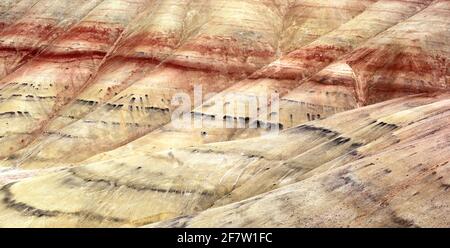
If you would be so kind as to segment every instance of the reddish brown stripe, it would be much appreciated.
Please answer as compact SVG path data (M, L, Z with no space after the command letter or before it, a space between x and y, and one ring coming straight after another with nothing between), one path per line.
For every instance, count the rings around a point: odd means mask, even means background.
M387 47L379 49L369 48L363 48L356 50L351 57L347 59L347 63L352 66L360 67L363 66L365 71L376 71L381 70L406 73L407 72L416 74L422 77L425 74L432 74L441 76L445 76L449 63L446 58L438 55L433 55L427 54L422 51L418 51L413 53L387 46Z
M45 52L41 54L38 58L38 59L43 60L61 60L82 59L88 59L95 58L99 59L103 58L106 54L106 52L102 51L80 51L60 52L62 53L48 51L50 52Z
M178 40L174 35L163 34L155 33L154 34L150 33L143 33L136 35L132 36L123 40L119 46L118 51L122 51L126 52L133 49L138 46L143 47L159 48L163 47L173 49L177 46Z
M51 24L28 23L27 23L19 23L11 26L3 31L2 34L3 36L8 35L21 35L29 37L31 36L35 36L41 38L48 37L51 33L57 31L55 30L59 30L55 25Z
M202 54L218 54L223 55L229 57L249 57L272 58L275 54L274 50L267 44L261 43L259 48L255 45L249 48L243 47L242 48L242 44L235 39L232 39L228 37L212 36L203 36L195 39L195 42L187 44L183 46L183 50L189 50L196 51Z

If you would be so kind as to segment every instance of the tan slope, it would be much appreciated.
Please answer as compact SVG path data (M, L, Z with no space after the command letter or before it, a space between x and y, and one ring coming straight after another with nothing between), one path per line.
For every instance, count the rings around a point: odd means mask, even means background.
M381 175L392 174L389 181L383 185L379 182L374 190L388 188L391 183L401 182L398 186L413 185L418 180L412 180L404 174L411 173L412 179L420 179L417 173L426 173L410 161L423 162L424 168L445 163L446 156L437 156L439 151L447 155L448 131L449 95L431 97L416 97L402 98L338 114L331 118L308 123L286 131L277 136L210 144L196 147L169 150L156 153L139 153L129 157L72 168L68 170L7 185L1 189L0 222L1 226L108 226L141 225L201 211L211 207L242 200L278 187L295 187L297 181L302 180L305 184L316 177L305 179L305 175L326 166L344 166L346 172L356 170L368 160L381 166ZM321 190L320 185L313 184L304 191L303 187L298 187L305 193L287 199L306 203L318 198L308 198L318 193L323 193L324 201L315 202L315 208L330 211L329 203L334 204L333 198L327 198L329 194ZM286 218L290 216L292 222L286 221L286 226L294 225L297 219L289 214L265 214L249 211L247 215L241 215L242 220L256 218L254 222L234 222L234 226L263 225L265 218ZM336 178L335 184L346 189L355 189L337 200L342 202L364 195L364 190L342 173L343 179ZM304 211L303 204L292 204L288 211ZM392 155L383 157L381 161L375 160L386 151L395 151L395 160ZM377 170L361 174L369 181ZM355 204L364 204L373 198L358 198ZM224 225L219 220L209 216L212 225ZM424 206L421 200L414 202L402 200L403 204L414 204ZM444 170L436 174L429 172L436 179L447 174ZM349 213L345 210L333 209L336 216ZM341 193L331 182L324 185ZM378 207L380 202L376 201L366 209ZM274 200L273 204L281 211L285 209L276 204L280 201ZM389 194L383 195L399 202L402 198L390 198ZM378 216L369 212L365 218ZM380 222L379 225L391 225L391 222ZM429 187L435 189L434 184L426 182ZM401 173L409 168L415 168L409 172ZM368 187L377 180L364 184ZM310 221L311 226L321 223ZM444 202L445 198L440 197L438 202ZM280 224L267 221L268 225ZM349 223L353 218L341 222ZM405 214L411 214L406 207ZM331 221L323 223L331 226ZM382 171L389 168L391 172ZM414 142L421 145L413 146ZM306 215L298 214L299 218ZM254 178L260 179L255 183ZM446 212L441 210L437 214Z
M4 2L3 0L1 4L0 2L0 11L3 12L4 12L11 8L16 2L17 1L11 0L5 0Z
M344 22L352 18L366 8L378 0L362 0L364 1L348 0L325 1L317 0L298 0L292 2L292 5L289 9L284 19L284 23L285 29L282 35L280 46L285 55L307 44L325 34L339 27ZM292 42L293 39L297 42Z
M0 91L2 99L0 103L0 112L4 121L2 121L0 134L3 145L0 149L0 157L5 157L25 146L34 139L35 134L57 110L75 96L83 86L97 70L104 57L115 43L126 26L150 1L146 0L105 0L96 7L81 21L55 40L52 45L28 63L6 77L6 84Z
M429 119L425 117L421 122L395 132L392 138L395 144L386 146L383 150L377 150L370 147L363 147L360 155L361 159L351 163L338 161L325 164L328 168L304 180L246 200L205 211L195 216L184 217L152 225L154 227L446 227L450 225L449 212L450 162L449 111L447 110ZM380 138L379 144L386 142L385 138Z
M2 3L0 3L0 30L4 29L5 28L9 25L13 23L18 19L21 17L31 9L39 0L21 0L19 1L2 1Z

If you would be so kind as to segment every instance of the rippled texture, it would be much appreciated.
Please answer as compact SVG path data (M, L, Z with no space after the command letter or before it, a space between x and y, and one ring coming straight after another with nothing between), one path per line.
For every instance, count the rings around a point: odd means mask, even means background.
M5 0L0 6L0 227L100 227L104 226L193 227L421 227L449 226L450 152L450 1L446 0L128 0L27 0L15 1ZM195 87L202 87L203 102L195 101L187 113L190 121L204 123L203 127L178 127L171 117L177 108L172 98L181 91L193 100ZM254 119L250 109L251 101L259 103L258 114ZM249 97L228 100L229 93L238 93ZM263 96L277 94L279 101L267 100ZM274 128L282 129L276 136L267 132Z

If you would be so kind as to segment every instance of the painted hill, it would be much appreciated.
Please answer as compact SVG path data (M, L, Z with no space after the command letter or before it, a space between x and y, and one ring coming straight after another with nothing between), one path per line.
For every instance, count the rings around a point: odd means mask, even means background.
M218 227L389 226L410 227L449 226L450 130L450 0L335 0L84 0L80 1L22 0L0 2L0 171L0 226L51 227L144 226L182 227L201 226ZM180 94L191 103L183 111L187 121L181 127L175 115L179 109Z

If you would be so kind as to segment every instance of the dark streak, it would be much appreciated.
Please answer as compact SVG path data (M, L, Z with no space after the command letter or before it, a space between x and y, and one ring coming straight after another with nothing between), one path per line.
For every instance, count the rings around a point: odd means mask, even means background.
M55 210L45 210L34 207L22 202L18 202L12 198L14 198L13 194L10 189L14 183L10 183L2 187L0 190L5 195L2 201L6 206L8 208L13 209L26 215L40 217L56 217L62 215L70 215L84 218L89 219L93 219L99 221L104 221L104 220L112 222L125 222L125 220L120 218L114 217L110 217L104 216L90 212L84 211L70 212L66 212Z
M108 185L112 186L116 188L123 186L124 186L130 189L138 191L152 191L160 193L170 193L179 194L181 195L187 193L194 193L199 194L205 196L210 196L214 194L214 193L209 192L205 191L201 192L191 191L184 191L173 189L164 189L156 188L158 187L152 185L134 184L128 183L124 184L115 179L100 179L81 175L81 174L73 169L70 169L69 172L72 176L79 178L86 182L100 183L104 183Z

